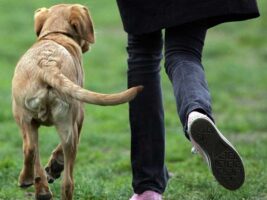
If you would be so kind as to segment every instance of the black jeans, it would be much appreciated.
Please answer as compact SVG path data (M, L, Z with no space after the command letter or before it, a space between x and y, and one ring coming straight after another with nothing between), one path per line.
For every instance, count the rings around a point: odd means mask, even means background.
M211 117L211 100L201 61L202 51L207 30L204 26L197 24L189 24L178 27L168 28L165 31L165 38L164 43L162 37L162 30L147 34L139 35L128 34L128 87L139 85L144 85L144 90L129 104L130 114L131 138L131 159L133 178L133 184L134 192L139 194L147 190L152 190L163 194L166 187L168 179L168 173L164 163L165 151L164 108L163 110L160 77L160 63L162 56L163 43L165 46L165 69L172 83L177 106L178 113L186 133L187 116L191 111L196 110L205 113Z

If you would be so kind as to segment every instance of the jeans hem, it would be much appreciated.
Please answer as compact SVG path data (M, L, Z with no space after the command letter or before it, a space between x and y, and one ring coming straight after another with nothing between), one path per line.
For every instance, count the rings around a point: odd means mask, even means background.
M184 126L184 132L187 139L190 140L190 136L189 138L187 123L188 125L188 115L195 110L201 110L203 114L207 115L213 122L215 122L211 114L210 115L208 111L207 113L207 109L206 109L202 106L197 105L195 106L194 106L188 110L186 114L186 118Z
M152 191L156 192L160 194L163 194L165 190L166 189L159 189L157 186L153 185L143 185L135 189L133 189L134 191L134 193L138 194L142 194L144 192L149 190Z

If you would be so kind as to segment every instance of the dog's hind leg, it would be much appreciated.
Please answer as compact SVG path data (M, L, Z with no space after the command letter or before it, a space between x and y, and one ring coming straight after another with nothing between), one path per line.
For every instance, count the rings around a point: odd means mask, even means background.
M64 200L72 200L73 196L74 185L73 172L74 164L76 156L77 151L78 137L78 129L76 124L71 121L73 120L68 120L67 123L61 123L56 125L57 130L60 136L61 140L62 147L64 155L64 173L62 181L62 186L61 190L62 195L61 199Z
M53 183L54 181L60 177L61 173L64 169L64 156L62 146L60 143L53 151L47 164L45 168L45 169L47 173L47 178L49 183ZM78 137L80 137L80 135L82 127L84 117L84 113L82 108L80 108L80 111L78 115L79 116L77 120L78 133Z
M61 173L64 169L64 156L62 146L60 143L53 151L47 164L45 168L47 175L47 179L49 183L53 183L55 179L59 178L61 174Z
M65 102L58 98L56 98L51 105L51 114L54 121L54 124L61 140L61 142L64 158L64 173L62 181L61 194L62 192L61 200L72 200L74 187L73 173L73 169L77 151L78 137L78 129L77 124L75 119L76 117L75 113L77 113L77 107L73 104L69 104Z

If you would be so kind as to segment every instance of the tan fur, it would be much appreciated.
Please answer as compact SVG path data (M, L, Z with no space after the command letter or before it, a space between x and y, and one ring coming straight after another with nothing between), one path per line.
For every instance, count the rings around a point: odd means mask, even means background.
M83 119L83 102L100 105L115 105L127 102L131 100L142 90L141 86L131 88L123 92L116 94L102 94L83 89L83 82L82 53L86 52L95 41L93 24L87 8L81 5L60 4L49 8L42 8L37 10L34 17L35 21L34 27L38 40L22 57L17 64L12 83L13 113L17 123L21 130L23 138L24 165L19 178L19 186L26 187L33 184L35 185L37 199L51 199L51 193L49 189L44 169L42 168L39 160L38 143L38 128L42 125L55 125L61 139L61 143L54 151L48 164L51 167L53 159L64 164L64 173L62 185L62 199L67 200L71 200L73 195L73 167L76 154L78 141Z

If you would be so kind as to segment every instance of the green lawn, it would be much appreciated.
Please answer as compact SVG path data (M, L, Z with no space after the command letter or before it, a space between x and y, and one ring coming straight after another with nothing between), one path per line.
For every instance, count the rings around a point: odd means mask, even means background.
M184 136L176 111L171 85L162 69L164 100L166 115L166 161L168 168L172 175L164 196L164 200L267 200L267 0L258 0L262 15L260 19L238 23L232 23L221 25L209 31L203 59L208 81L212 94L214 115L218 126L237 148L240 152L244 161L247 175L245 184L240 190L233 192L227 191L216 183L205 164L199 156L193 156L190 152L191 146ZM86 115L75 170L75 199L84 200L127 200L132 193L131 184L130 149L130 136L128 120L128 105L113 107L102 107L86 105ZM50 6L60 1L45 0L40 1L28 0L0 0L0 108L0 200L12 200L33 199L33 188L25 191L18 188L17 180L22 164L22 140L12 116L10 90L13 71L18 59L31 45L35 40L35 35L33 29L33 11L39 7ZM95 91L111 93L126 89L126 35L122 28L115 0L80 0L75 2L86 5L90 8L95 24L97 40L91 51L84 56L84 62L86 77L85 87ZM40 135L41 156L44 165L59 140L54 128L43 128ZM51 187L55 200L60 199L60 181L56 181Z

